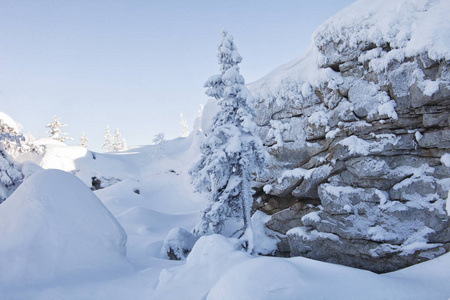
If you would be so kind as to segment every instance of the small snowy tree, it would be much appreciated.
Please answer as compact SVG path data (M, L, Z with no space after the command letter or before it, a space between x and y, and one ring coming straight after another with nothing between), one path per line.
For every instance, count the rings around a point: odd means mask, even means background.
M165 156L165 142L166 142L165 138L165 134L163 132L159 132L161 133L156 134L153 139L153 144L154 142L155 146L153 153L153 158L155 159L159 159Z
M122 141L122 150L128 150L128 148L125 138L123 138Z
M115 129L114 141L112 147L114 151L119 151L123 149L123 144L121 140L121 135L118 128Z
M211 230L215 233L222 233L224 229L226 220L235 219L243 226L240 237L249 252L253 252L253 234L251 224L251 212L253 201L253 193L252 184L255 179L255 175L265 172L267 154L260 139L255 134L256 125L253 121L254 111L253 97L245 86L244 78L240 75L238 65L242 60L233 41L233 37L223 30L218 57L220 68L220 74L210 77L205 84L207 95L217 99L221 109L214 118L214 122L201 146L202 157L190 170L190 174L197 191L201 192L205 191L209 193L209 202L202 213L201 220L193 231L198 235L205 235Z
M182 113L180 113L180 117L181 119L180 123L182 127L182 133L181 137L187 137L189 134L188 130L188 126L186 122L183 117Z
M83 147L88 148L88 140L84 132L83 132L81 137L80 138L80 143L79 145Z
M69 137L67 137L67 133L64 132L60 129L68 124L64 124L59 121L59 117L55 116L54 117L54 121L51 123L46 125L47 129L48 127L50 129L45 133L48 133L52 139L62 142L64 142L67 140L73 140L73 138Z
M112 137L109 126L108 124L105 130L105 140L102 146L102 149L106 149L107 151L111 151L113 150Z

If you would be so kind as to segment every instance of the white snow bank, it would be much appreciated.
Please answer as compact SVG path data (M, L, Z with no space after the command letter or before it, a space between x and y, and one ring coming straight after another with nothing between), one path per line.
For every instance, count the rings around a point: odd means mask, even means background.
M153 299L163 299L167 300L172 299L202 299L207 294L209 290L220 278L226 270L239 263L251 257L243 251L235 250L238 244L237 239L229 239L219 235L203 236L197 241L186 260L186 264L182 266L163 270L160 275L160 280L156 289L158 296Z
M127 238L123 229L95 195L78 179L72 175L58 170L49 170L36 173L27 179L0 207L0 285L19 286L43 282L64 280L70 276L71 280L102 273L104 275L111 271L129 267L128 263L125 258L125 245Z
M83 157L87 155L87 149L83 147L79 146L68 146L61 142L48 138L40 139L35 142L37 145L45 147L45 151L41 161L40 166L45 169L57 169L62 170L68 172L77 170L75 163L76 160Z
M450 59L450 23L448 19L450 12L450 2L446 0L379 0L375 1L369 0L359 0L336 14L321 25L314 34L314 39L316 46L320 47L332 42L339 43L339 49L349 48L354 49L361 43L372 43L378 46L389 43L392 49L397 49L395 59L415 56L427 52L430 58L435 60Z
M239 300L256 299L260 300L279 299L288 300L317 299L377 299L447 299L450 294L450 287L447 282L450 278L450 255L446 254L433 260L395 272L382 275L338 265L320 262L300 257L287 259L270 257L260 257L248 260L238 264L229 270L225 274L211 289L206 300Z
M234 267L225 274L209 293L207 300L252 299L264 300L281 299L285 300L290 299L301 299L305 285L308 283L303 279L301 270L287 259L263 257L248 260ZM312 299L318 299L313 297Z

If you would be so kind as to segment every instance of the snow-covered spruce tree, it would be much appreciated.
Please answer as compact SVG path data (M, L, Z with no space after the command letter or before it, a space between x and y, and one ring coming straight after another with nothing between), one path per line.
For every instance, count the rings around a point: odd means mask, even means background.
M61 142L65 142L67 140L73 140L73 138L69 137L67 137L67 133L63 132L60 128L68 125L64 124L59 121L59 117L55 116L54 117L54 121L51 123L46 125L47 129L48 127L50 129L45 133L48 133L52 139L57 140Z
M24 136L13 128L0 119L0 203L4 201L15 189L22 182L23 176L21 172L13 160L12 156L25 151L22 144L25 140Z
M105 140L102 146L102 149L106 149L108 151L112 151L113 147L112 141L112 137L109 126L108 124L105 130Z
M7 152L11 155L15 156L20 153L25 152L23 148L25 140L26 140L24 136L18 131L14 128L8 125L7 123L0 119L0 141L3 150Z
M118 128L115 129L114 141L112 147L113 150L115 151L119 151L123 149L123 142L121 140L121 135Z
M251 223L251 211L253 203L253 193L252 185L256 175L260 175L265 172L267 154L260 139L255 134L256 125L253 121L254 111L253 97L245 86L244 78L240 75L238 65L242 60L233 41L233 37L223 29L218 57L220 68L220 74L210 77L204 85L207 89L206 94L217 99L221 109L214 118L214 122L201 146L202 158L190 169L190 174L197 191L201 192L205 191L209 193L209 202L202 213L201 220L194 230L194 234L203 235L211 231L215 233L223 233L225 228L225 220L236 219L242 226L239 237L249 252L253 252L253 235Z
M166 142L165 135L163 132L159 132L161 133L156 134L153 139L153 142L155 145L152 156L153 156L154 159L159 159L165 156L165 144Z
M122 140L122 149L123 151L128 150L128 146L124 137Z
M83 147L88 148L88 140L84 132L83 132L81 137L80 138L80 143L79 145Z

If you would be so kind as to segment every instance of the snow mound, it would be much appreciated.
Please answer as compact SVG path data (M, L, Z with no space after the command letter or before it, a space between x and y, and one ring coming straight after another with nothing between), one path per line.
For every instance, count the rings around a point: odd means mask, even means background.
M236 250L238 243L238 239L229 239L220 235L202 236L195 244L191 252L188 256L185 264L179 267L165 269L161 272L156 290L160 297L154 299L203 299L210 289L228 269L237 264L250 258L250 256L242 251ZM180 297L180 291L183 291L182 297Z
M63 143L59 141L48 138L37 140L36 144L43 146L45 146L46 150L44 154L40 163L41 167L45 169L57 169L62 170L68 172L75 171L77 168L75 164L75 161L86 156L88 152L86 148L79 146L68 146Z
M62 280L66 277L83 279L87 276L104 275L112 271L127 269L129 265L125 258L127 236L122 228L100 201L81 181L71 174L56 170L47 170L36 173L28 178L0 207L0 235L2 239L0 247L0 286L4 284L12 286Z
M306 283L299 268L287 260L276 258L260 257L260 258L248 260L235 266L226 273L210 291L206 300L245 299L256 299L260 300L283 299L301 299L300 296L305 288ZM252 280L242 280L243 277Z
M447 283L450 276L449 268L450 258L449 253L435 259L395 272L381 275L370 272L338 265L316 261L300 257L290 258L260 257L243 261L230 268L210 290L206 299L210 300L279 299L287 300L312 299L416 299L448 299L450 289Z

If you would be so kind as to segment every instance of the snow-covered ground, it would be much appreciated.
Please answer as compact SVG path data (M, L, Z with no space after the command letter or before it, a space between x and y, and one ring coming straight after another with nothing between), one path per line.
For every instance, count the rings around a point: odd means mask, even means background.
M45 138L36 142L45 148L44 154L25 154L17 159L23 163L24 182L0 207L0 299L106 299L187 299L191 300L252 299L450 299L450 252L437 258L396 272L379 275L367 271L316 261L301 257L283 258L251 255L238 249L237 240L217 235L201 237L185 261L170 261L163 249L164 240L173 228L183 228L189 232L199 220L200 212L205 205L206 195L195 194L187 171L199 157L198 145L203 133L197 130L188 137L168 141L161 145L136 147L124 152L93 153L82 147L71 147ZM348 19L339 26L334 24L358 9L368 10L364 17L374 11L379 20L393 19L394 27L366 24L369 30L359 33L364 37L387 39L399 29L411 29L405 38L400 40L403 56L423 50L432 36L422 37L421 32L426 29L436 35L434 47L428 48L439 54L438 58L449 58L448 42L436 28L450 24L440 24L432 18L433 11L441 19L449 0L431 1L398 0L399 7L413 7L412 11L427 11L429 4L435 2L441 4L421 18L422 26L412 28L410 15L383 15L385 5L390 1L384 1L365 7L369 1L360 1L326 23L330 36L315 36L316 40L325 42L334 37L343 39L349 34L338 30L343 28L350 32L367 19ZM252 91L268 92L287 77L302 77L306 81L319 84L323 78L335 76L330 69L318 71L320 58L317 50L311 49L308 53L253 85ZM275 246L276 240L267 237L263 225L266 217L261 211L253 216L256 249L267 253ZM196 129L207 128L216 109L213 105L206 105L204 112L207 117L197 121ZM94 176L103 188L95 191L90 190ZM320 125L321 117L318 113L309 121ZM441 158L446 166L450 166L450 160L447 154ZM18 128L17 124L0 113L1 117ZM303 89L306 93L311 87L305 85Z
M102 154L86 151L79 147L69 147L59 143L47 144L46 154L37 161L45 168L59 168L67 171L45 170L29 164L26 181L0 207L0 233L2 240L0 247L0 294L2 299L205 299L213 300L224 299L448 299L450 295L450 254L394 273L379 275L366 271L300 258L280 258L250 255L237 249L236 240L217 235L204 237L198 240L186 261L170 261L163 250L163 242L170 230L177 227L191 230L197 221L205 200L204 196L194 193L187 172L190 166L198 157L198 134L166 142L163 153L155 153L155 146L135 148L125 152ZM92 193L89 189L92 176L110 179L110 186ZM254 218L256 235L262 236L264 213L258 213ZM270 238L267 243L258 247L270 246Z

